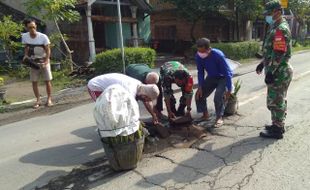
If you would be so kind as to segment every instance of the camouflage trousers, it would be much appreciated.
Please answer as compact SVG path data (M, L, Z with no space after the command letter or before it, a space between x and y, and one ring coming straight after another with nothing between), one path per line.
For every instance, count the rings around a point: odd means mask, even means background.
M271 114L272 124L277 126L280 127L284 127L285 123L285 119L287 114L287 91L293 76L293 72L292 67L288 64L284 64L286 65L281 65L275 74L275 82L272 84L267 85L267 108L270 110ZM272 69L276 69L271 66L266 68L267 70Z

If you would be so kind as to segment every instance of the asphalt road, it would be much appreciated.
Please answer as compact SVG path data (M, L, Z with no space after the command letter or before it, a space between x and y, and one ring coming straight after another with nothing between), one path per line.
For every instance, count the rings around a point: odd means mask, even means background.
M225 120L226 125L219 129L209 131L210 135L192 148L184 149L176 149L143 159L139 166L136 170L104 178L88 185L91 189L310 189L310 154L309 150L310 144L309 138L310 114L309 98L310 94L310 67L310 53L293 55L292 63L295 70L294 75L295 79L290 87L288 96L289 108L287 123L287 132L284 139L279 141L265 140L258 137L259 132L265 124L269 122L270 115L265 106L265 88L263 82L263 76L257 76L254 72L236 77L242 79L242 87L240 93L240 101L239 114ZM95 124L92 114L93 104L89 104L52 115L34 118L14 123L0 127L0 142L1 146L0 153L0 189L8 190L23 189L33 189L41 186L58 176L65 176L84 163L89 162L104 156L102 148L95 130ZM240 69L249 71L254 70L253 65ZM86 189L83 187L77 187L72 185L67 188ZM146 116L145 111L141 110L144 116Z

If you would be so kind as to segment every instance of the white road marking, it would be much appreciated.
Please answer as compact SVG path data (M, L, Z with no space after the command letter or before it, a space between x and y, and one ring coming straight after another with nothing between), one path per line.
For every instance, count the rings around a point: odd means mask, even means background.
M265 91L261 92L253 97L241 102L239 102L239 105L240 107L248 103L257 99L263 95L266 95L266 91L264 88ZM305 77L306 75L310 74L310 70L308 71L307 71L301 74L296 76L297 77L293 77L293 81L298 80L301 78Z

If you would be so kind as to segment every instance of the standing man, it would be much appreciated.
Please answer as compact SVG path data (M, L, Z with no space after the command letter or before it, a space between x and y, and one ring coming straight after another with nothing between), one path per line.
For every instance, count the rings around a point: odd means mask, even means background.
M44 34L36 31L37 27L35 20L24 20L24 24L28 31L27 33L22 34L22 43L25 48L25 52L24 56L23 61L26 59L30 59L34 61L38 65L39 65L38 69L31 68L30 75L30 79L32 83L33 90L36 98L36 102L32 108L39 108L40 104L41 104L39 91L38 86L38 81L41 73L46 85L47 99L46 106L51 106L53 105L51 97L52 87L51 83L52 77L50 62L50 54L51 54L49 38Z
M142 100L147 109L150 113L152 115L154 124L158 124L158 120L156 115L151 108L153 107L152 104L152 100L157 99L158 95L159 95L159 91L158 87L154 84L143 84L139 81L133 78L123 74L117 73L108 73L110 74L106 74L95 77L89 81L87 86L90 95L94 101L100 96L102 92L110 86L115 84L119 84L121 86L126 90L135 98L138 100Z
M126 75L136 79L145 84L156 84L160 92L158 97L157 100L156 106L154 106L154 109L153 109L159 119L161 118L163 109L163 101L162 92L161 81L159 76L158 73L153 71L148 65L144 64L131 64L127 66L125 71Z
M193 78L185 67L185 66L180 63L176 61L170 61L165 63L161 66L160 70L161 80L162 78L162 83L164 98L166 105L168 113L168 117L171 119L176 117L177 116L190 115L191 111L191 104L193 92ZM174 82L177 86L181 87L182 95L179 102L179 106L177 110L175 109L176 100L173 94L172 85ZM187 106L187 111L185 114L185 109Z
M265 4L265 9L264 13L266 17L266 21L269 25L269 30L266 37L264 44L264 58L262 62L257 66L256 70L257 74L260 74L265 66L265 82L267 85L267 106L271 113L272 125L265 126L265 130L260 133L260 136L268 138L282 139L285 131L284 127L285 123L284 122L286 117L287 111L287 102L286 97L288 88L292 79L293 73L292 66L288 63L291 56L291 34L288 23L282 16L282 11L280 2L277 0L273 0Z
M215 127L220 127L223 123L223 119L224 111L225 107L224 100L229 98L232 90L232 79L233 73L226 60L223 52L219 49L211 48L210 44L210 40L206 38L202 38L197 41L197 45L198 51L195 57L197 66L198 74L198 83L199 87L195 95L197 110L199 113L203 113L202 119L209 120L209 115L207 107L207 98L215 89L214 101L216 116ZM205 79L205 70L207 72L207 76Z

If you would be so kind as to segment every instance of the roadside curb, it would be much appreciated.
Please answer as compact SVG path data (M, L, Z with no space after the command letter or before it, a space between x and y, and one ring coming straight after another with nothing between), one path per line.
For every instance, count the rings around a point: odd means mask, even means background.
M59 91L52 95L53 101L56 102L61 99L66 97L73 96L77 96L85 92L87 92L87 89L84 85L83 87L73 88L67 88ZM10 111L24 108L25 107L31 107L36 100L35 98L33 99L31 99L23 101L11 103L12 104L2 106L3 109L7 111ZM48 97L44 96L40 98L42 102L45 102L47 98Z

